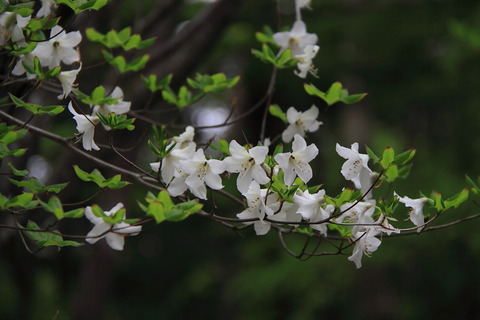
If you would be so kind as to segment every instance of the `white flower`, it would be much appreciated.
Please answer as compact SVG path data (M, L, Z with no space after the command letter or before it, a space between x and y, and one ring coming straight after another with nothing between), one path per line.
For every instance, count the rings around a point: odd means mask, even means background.
M377 233L374 228L370 228L365 231L361 232L357 232L353 235L352 240L355 241L355 246L351 256L347 260L353 261L358 269L362 266L361 260L364 253L368 256L371 253L377 250L382 241L375 237Z
M256 235L264 235L268 233L271 228L271 222L264 219L267 215L272 221L287 222L292 222L294 226L296 223L301 221L301 216L296 213L298 207L295 203L280 202L280 198L276 194L272 193L267 194L268 189L260 189L260 185L256 181L252 181L247 191L244 195L247 199L248 207L236 216L243 220L253 220L242 222L246 225L253 224Z
M257 146L250 149L248 151L234 140L230 142L229 148L231 156L226 158L224 161L226 165L226 171L233 173L239 173L237 180L237 189L243 194L247 191L253 180L260 184L265 184L270 181L265 171L261 166L265 160L268 151L268 147L262 146Z
M51 15L52 11L52 9L55 9L57 5L56 4L54 0L41 0L42 4L42 5L41 9L37 12L36 17L39 18L40 18Z
M282 140L287 143L291 141L296 133L300 135L300 136L304 137L306 132L313 132L317 131L322 122L316 120L318 116L319 112L318 108L314 105L312 105L311 108L304 112L298 112L293 106L288 109L286 114L289 125L282 134Z
M406 196L405 197L401 197L397 194L394 191L394 195L399 198L399 202L403 203L406 207L412 208L409 213L410 220L417 226L421 226L424 225L425 221L423 213L423 207L427 201L429 199L425 198L412 199ZM417 230L419 231L422 229L420 228Z
M400 230L396 228L389 223L389 220L393 220L396 221L396 219L380 214L380 215L376 222L374 223L379 224L381 225L375 229L377 230L377 231L385 233L388 235L390 235L392 233L400 233Z
M11 40L21 47L26 47L27 45L24 34L22 28L26 27L32 16L23 17L13 12L5 12L0 14L0 46L5 45L11 36Z
M345 203L340 207L340 211L343 212L340 216L336 218L336 221L340 223L344 222L345 219L347 223L361 223L363 215L365 215L366 211L371 209L375 210L376 201L372 199L372 200L357 202Z
M331 204L328 205L324 207L326 208L320 207L319 209L316 213L309 221L313 223L317 222L321 222L331 217L332 214L335 210L335 206ZM310 227L315 230L319 231L322 235L326 237L327 236L328 226L327 228L327 223L320 223L318 224L311 224Z
M191 126L187 126L184 132L178 136L172 138L172 141L176 144L175 148L184 148L193 143L195 142L193 140L195 135L195 131L193 127Z
M106 223L101 217L97 217L93 212L92 208L89 205L85 210L85 216L89 221L95 225L91 231L86 235L86 241L92 244L96 243L99 239L105 238L110 247L115 250L123 250L125 237L129 235L136 235L141 232L142 226L132 226L124 222L113 224ZM107 216L111 216L123 208L123 203L119 203L109 211L103 212ZM123 220L126 217L122 217Z
M81 41L82 37L79 31L66 33L59 25L52 28L50 36L53 37L47 41L41 42L39 43L32 53L38 57L42 66L51 69L61 65L59 64L62 62L69 65L80 60L78 51L74 49Z
M300 9L303 8L310 8L311 2L311 0L295 0L296 7Z
M317 215L320 210L321 206L324 202L325 190L321 189L316 193L310 194L308 190L305 191L297 190L296 194L293 196L293 200L298 206L297 213L301 214L304 219L308 220L312 218Z
M340 146L337 142L336 147L336 152L343 158L347 160L343 165L341 171L346 180L350 180L354 182L356 188L361 190L365 194L367 190L371 188L372 184L372 172L368 165L369 158L367 154L362 154L358 152L358 143L353 143L350 149ZM367 199L371 197L371 192L365 197Z
M318 52L320 47L317 45L308 45L304 48L304 52L293 57L297 60L297 67L300 72L294 71L295 75L301 78L306 78L307 74L310 73L314 76L316 76L316 70L313 66L312 60Z
M189 175L185 180L185 182L191 192L200 199L207 199L206 192L206 185L215 190L223 189L222 179L219 175L225 171L225 165L222 161L214 159L206 160L203 149L198 149L191 159L183 160L180 161L180 166L183 171Z
M78 74L81 69L81 63L78 69L77 69L66 71L62 71L57 77L60 82L62 86L63 91L64 92L60 95L56 97L61 100L66 98L70 93L72 89L72 86L75 81Z
M300 20L297 20L290 31L278 32L273 35L273 40L280 46L282 51L288 48L292 49L292 55L294 56L303 53L304 49L307 45L315 45L317 42L317 34L311 34L306 32L306 26L304 22Z
M108 115L110 113L114 113L118 115L126 113L130 110L131 102L123 101L124 96L123 92L121 88L117 86L115 88L110 96L114 99L118 99L116 104L112 104L98 105L93 107L92 111L92 115L97 115L95 114L100 113L104 115Z
M284 181L287 186L290 186L298 175L303 182L306 183L312 178L313 174L311 167L308 163L314 159L318 154L318 148L313 144L307 145L305 140L300 135L296 134L292 146L292 153L279 153L274 158L277 162L284 172Z
M161 162L150 163L151 169L157 172L160 170L160 164L161 166L161 176L164 183L169 184L175 176L175 172L179 166L179 161L182 160L191 159L195 152L196 146L195 142L193 141L194 135L194 127L188 126L185 131L185 132L178 136L172 138L172 142L167 146L167 150L171 148L173 149L163 158ZM184 189L181 193L179 188L172 188L177 190L181 195L186 189L186 184Z
M95 144L94 139L94 135L95 127L100 121L99 117L79 114L75 111L71 102L70 102L68 106L69 111L73 114L73 117L77 124L76 128L78 132L82 134L82 140L83 148L88 151L92 150L99 150L100 148Z
M24 66L24 64L28 65L33 67L34 61L34 55L31 53L27 53L24 55L20 55L20 56L12 72L13 75L20 76L26 73L28 79L32 79L36 77L36 74L27 72L27 71Z

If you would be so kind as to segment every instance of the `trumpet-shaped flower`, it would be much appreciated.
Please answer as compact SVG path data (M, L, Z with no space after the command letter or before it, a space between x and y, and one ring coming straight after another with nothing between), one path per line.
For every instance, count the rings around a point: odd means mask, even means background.
M66 98L70 93L72 89L73 84L75 81L78 74L81 69L81 63L78 69L77 69L66 71L62 71L57 77L61 84L62 85L63 93L57 97L57 98L61 100Z
M417 226L421 226L424 225L425 221L423 212L423 208L428 199L424 198L412 199L406 196L401 198L398 194L394 193L394 194L399 200L399 202L403 203L405 206L411 208L409 215L410 220ZM421 230L419 227L419 231Z
M338 217L336 219L337 222L341 223L345 221L349 223L359 223L362 219L363 215L365 215L366 211L371 209L375 210L375 206L376 202L375 200L369 200L367 201L356 202L350 203L346 203L341 206L339 210L343 213Z
M292 50L292 55L296 55L304 53L304 48L308 45L315 45L317 42L317 34L306 33L306 27L305 23L301 20L297 20L290 31L278 32L273 35L273 40L280 46L282 51L288 48Z
M382 241L376 238L377 232L374 228L369 228L365 231L361 232L356 232L352 238L355 244L352 255L347 259L354 262L358 270L362 265L361 261L363 254L369 255L378 249Z
M48 41L40 42L33 51L32 53L40 59L42 66L52 69L60 65L62 62L69 65L80 60L80 57L78 51L74 49L81 41L82 37L79 31L66 33L60 26L54 26L51 31L51 39Z
M362 154L358 152L358 143L353 143L350 149L336 144L336 150L339 155L343 158L347 160L343 165L341 171L342 174L346 179L354 182L356 188L361 190L365 194L369 188L370 190L372 183L372 172L368 165L369 158L367 154ZM371 195L370 194L366 196L367 200Z
M317 45L307 45L304 49L304 53L293 56L297 61L297 67L300 71L294 71L295 75L301 78L306 78L307 74L310 73L314 76L316 76L316 70L314 67L312 62L318 52L320 47Z
M31 53L27 53L23 55L20 55L18 60L12 72L13 75L20 76L26 73L27 78L30 79L34 79L37 75L33 73L30 73L25 69L24 64L31 66L33 66L34 62L34 55Z
M40 18L51 15L52 11L52 9L56 8L57 5L55 1L53 0L41 0L42 5L40 9L37 13L35 17Z
M206 192L206 185L208 185L211 189L218 190L223 188L222 180L219 175L225 171L225 163L219 160L213 159L206 160L203 149L198 149L191 159L183 160L180 161L180 166L184 172L188 174L188 176L185 180L185 182L191 192L200 199L207 199Z
M224 161L226 165L226 171L233 173L239 173L237 180L237 189L243 194L247 192L252 181L255 181L260 184L265 184L270 181L265 171L261 166L265 160L268 151L268 147L262 146L257 146L250 149L248 151L234 140L230 142L229 148L231 156L226 158Z
M264 235L268 233L271 227L271 222L264 220L266 216L275 221L288 222L301 222L301 216L296 213L298 205L285 202L282 205L279 198L276 194L271 193L267 194L268 189L260 189L260 185L256 181L252 181L247 192L243 194L247 199L248 207L236 216L243 220L253 220L251 221L245 221L244 224L253 224L256 235Z
M141 232L142 226L132 226L128 223L122 222L114 224L107 223L100 217L96 216L93 212L92 208L89 205L85 210L85 215L88 220L95 225L91 231L86 235L86 241L92 244L96 243L99 239L105 238L108 244L112 249L122 251L124 246L125 237L131 235L136 235ZM119 203L109 211L103 212L107 216L111 216L123 208L123 203Z
M325 190L321 189L316 193L310 194L308 190L305 191L297 190L296 194L293 196L293 200L298 206L297 213L301 214L304 219L308 220L314 217L320 212L321 206L324 202Z
M288 109L286 114L289 125L286 129L282 134L282 140L287 143L291 141L296 134L298 134L304 138L306 132L313 132L317 131L322 122L316 120L318 116L319 112L318 108L314 105L312 105L311 108L304 112L298 112L293 106Z
M100 122L99 118L95 116L91 116L77 113L73 107L71 101L68 106L68 110L73 114L73 117L77 124L76 128L79 133L82 134L82 144L84 149L89 151L93 149L94 150L99 150L100 148L95 144L94 139L95 126Z
M313 144L307 145L305 140L300 135L296 134L292 146L292 153L279 153L274 158L277 162L284 172L284 181L287 186L290 186L298 175L303 182L307 183L312 178L313 174L311 167L308 163L314 159L318 154L318 148Z
M92 115L97 115L95 114L100 113L104 115L108 115L110 113L114 113L118 115L126 113L130 110L131 102L123 101L124 96L123 92L121 88L117 86L113 91L111 95L112 98L117 99L117 104L107 104L94 106L92 110Z
M194 127L188 126L185 131L182 135L171 138L173 142L168 145L167 148L168 149L172 148L168 154L163 158L161 162L150 163L151 169L157 172L161 169L161 176L164 183L168 184L171 182L175 175L176 170L179 166L180 160L191 159L195 151L196 145L193 140L194 136ZM179 188L171 187L176 190L181 194L187 189L185 184L185 188L181 193ZM181 181L176 181L177 184Z

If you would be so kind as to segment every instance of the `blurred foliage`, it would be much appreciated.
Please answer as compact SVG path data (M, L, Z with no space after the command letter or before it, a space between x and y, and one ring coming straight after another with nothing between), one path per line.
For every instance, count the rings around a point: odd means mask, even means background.
M218 224L196 217L178 224L162 224L146 231L141 237L129 239L125 252L114 254L100 244L58 252L48 249L39 257L28 254L16 238L6 232L1 234L13 249L0 256L0 313L3 319L76 319L81 300L100 299L104 308L98 311L102 319L263 319L316 319L330 317L334 319L472 319L480 317L480 273L480 244L479 221L472 221L447 229L415 237L385 239L377 252L358 270L343 256L313 258L305 262L298 261L283 251L274 232L264 237L256 237L250 229L242 237ZM318 33L321 49L314 62L319 70L319 79L309 79L316 87L326 89L335 81L340 81L351 93L368 92L368 96L356 105L334 105L319 117L325 124L311 138L316 140L320 150L315 179L334 192L345 186L340 175L341 160L334 152L335 142L346 146L357 141L378 151L389 145L398 150L416 147L418 153L408 182L400 182L396 192L414 197L421 191L427 194L434 188L447 195L452 195L465 186L464 174L477 177L480 171L480 90L480 3L476 1L439 0L435 1L391 1L313 0L313 10L302 13L309 31ZM274 1L243 1L241 10L211 52L207 52L199 72L225 72L228 77L237 76L229 73L240 70L244 101L256 101L264 94L271 70L250 54L250 49L260 47L253 34L268 23L274 29L290 24L294 15L274 16ZM292 105L304 110L314 104L325 107L319 99L302 93L304 81L293 76L292 70L280 70L274 100L285 110ZM145 0L133 16L130 11L133 1L122 1L120 13L106 30L127 26L154 2ZM99 290L105 295L82 291L82 284L89 270L99 278ZM253 120L243 124L242 129L249 139L255 139L259 125ZM283 127L280 120L271 118L269 128L271 137L280 133ZM178 18L190 18L202 7L196 4L186 8ZM452 213L460 217L479 212L474 205ZM106 265L95 265L94 258L106 253L108 258ZM237 213L225 199L218 198L217 205ZM293 238L288 241L297 251L302 245L301 239ZM140 191L131 190L131 202L144 196ZM52 157L52 146L44 143L45 155ZM80 190L87 198L90 190ZM84 57L90 54L83 48Z

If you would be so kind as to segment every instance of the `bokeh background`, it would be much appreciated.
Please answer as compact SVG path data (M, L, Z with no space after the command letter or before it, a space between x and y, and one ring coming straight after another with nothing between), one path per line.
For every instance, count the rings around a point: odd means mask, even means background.
M128 238L123 252L114 252L102 242L75 249L45 250L37 255L28 254L15 232L0 230L0 319L7 319L307 319L480 319L480 221L475 220L438 231L409 237L386 238L371 258L363 257L363 268L357 270L345 255L319 257L300 262L283 251L275 232L257 238L251 230L239 234L207 219L194 216L181 223L165 223L147 229L141 236ZM320 51L315 60L319 78L298 79L290 70L280 70L273 101L286 110L290 105L305 111L314 103L322 110L320 118L325 124L309 138L319 146L320 154L315 163L315 182L320 183L333 195L347 185L340 173L342 160L334 152L336 142L345 146L358 142L380 152L389 145L399 151L411 148L418 150L410 177L394 188L399 194L415 197L436 190L449 197L466 186L464 176L478 177L480 170L480 2L471 0L402 1L312 0L312 10L302 11L308 30L318 34ZM289 1L221 0L212 4L184 2L174 0L150 1L116 0L98 13L85 13L67 26L73 30L91 26L102 32L131 25L145 37L157 36L157 40L149 52L153 57L144 74L156 73L160 76L173 72L177 86L195 72L209 73L224 72L230 76L241 75L241 81L230 93L206 98L175 117L199 125L223 117L233 98L237 101L239 113L254 105L265 93L272 69L253 57L249 50L260 47L253 34L267 24L275 30L292 25L294 17ZM124 90L134 109L141 109L148 96L138 83L138 77L120 77L105 67L94 73L83 73L81 80L94 86L115 80ZM327 109L321 101L305 94L302 88L305 81L325 90L335 81L340 81L352 93L369 92L361 103L350 105L337 104ZM50 143L39 140L34 153L51 165L50 183L72 180L71 164L79 161ZM254 143L258 137L262 111L223 131L198 132L203 141L216 134ZM130 188L95 200L107 207L121 200L132 207L145 195L145 188ZM440 223L478 213L480 209L471 201L466 205L441 217ZM85 40L81 48L85 66L98 62L97 47ZM72 201L93 194L89 189L76 189L73 181L66 196ZM66 114L64 122L52 125L55 131L72 135L74 124ZM220 198L217 203L223 214L234 216L240 209ZM284 129L277 119L269 119L267 135L274 137ZM153 160L144 153L130 155L144 165ZM302 243L300 238L287 239L293 248ZM180 121L161 114L157 120ZM86 233L91 226L85 221L82 232ZM159 100L154 106L161 108L166 106Z

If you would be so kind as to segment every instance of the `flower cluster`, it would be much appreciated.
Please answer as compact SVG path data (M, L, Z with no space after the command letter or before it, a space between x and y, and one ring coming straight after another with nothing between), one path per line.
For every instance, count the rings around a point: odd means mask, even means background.
M352 247L350 259L360 269L363 256L373 254L381 244L382 236L403 231L389 223L395 220L391 215L400 202L409 210L409 219L415 225L410 230L422 231L427 222L422 207L431 200L425 197L414 199L394 193L387 196L388 200L374 198L374 183L392 180L401 175L397 166L406 164L413 156L412 152L400 155L388 154L383 162L376 155L359 153L359 143L353 143L349 148L337 144L335 149L338 155L345 160L340 170L345 180L352 183L352 189L346 188L335 198L320 186L307 185L315 177L311 163L320 152L316 145L307 143L304 136L318 130L322 122L318 121L319 109L313 105L303 112L291 107L284 113L281 109L271 113L282 119L286 125L281 137L289 151L279 144L271 154L266 138L262 145L242 145L234 139L220 148L226 156L217 159L211 158L195 142L195 129L189 125L181 135L168 139L161 135L155 135L155 143L149 144L157 157L155 162L149 164L156 176L134 165L146 175L138 179L147 185L161 190L158 196L149 193L145 199L148 204L139 206L158 223L165 221L180 221L203 208L198 199L205 200L211 199L212 190L221 191L227 178L237 187L229 197L241 196L237 201L245 205L234 212L236 218L226 218L224 222L234 222L236 228L240 225L252 225L256 235L266 235L272 228L329 238L332 232L338 232L342 241L341 250ZM90 97L72 88L82 67L78 46L83 38L79 31L66 32L61 26L31 28L33 23L38 26L41 18L53 16L57 5L54 0L42 0L39 11L4 12L0 14L0 45L13 48L12 74L41 87L43 80L53 78L61 84L60 100L76 96L68 105L85 150L100 150L94 139L96 129L102 130L123 129L129 125L125 115L131 109L131 102L125 101L121 87L110 87L111 92L105 96L104 86L98 86ZM291 65L291 57L296 63L295 75L305 79L308 74L317 75L312 62L319 50L317 34L308 33L300 11L309 7L311 0L295 0L296 20L290 30L274 33L272 39L280 49L275 61L273 52L267 50L269 61L279 68ZM119 203L106 213L94 205L80 209L94 226L84 239L92 244L103 238L114 250L123 250L125 236L140 234L142 228L137 220L127 220L123 203ZM206 94L231 86L225 76L198 76L196 80L188 79L187 84L194 90L202 91L194 96L185 85L177 93L169 87L170 75L158 82L154 74L143 81L152 93L160 90L165 101L182 108L195 102ZM139 35L131 36L127 28L118 33L112 31L106 36L108 48L144 48L149 41L141 41ZM325 93L311 86L311 91L330 105L338 101L349 103L360 100L364 95L348 96L348 92L337 83L336 89ZM105 190L111 182L115 188L122 186L119 175L111 179L104 179L98 172L86 173L76 173L83 181L94 181ZM107 60L122 71L141 71L143 57L127 64L120 56ZM80 217L79 211L63 212L53 196L50 202L41 206L47 210L52 210L58 220L68 217ZM11 95L14 104L35 111L37 107ZM371 158L382 166L382 173L377 173L368 167ZM94 34L99 43L104 40L101 34L87 32L89 39ZM88 106L88 111L79 111L78 100ZM40 111L51 114L57 105ZM440 207L450 203L437 200L436 205ZM461 202L450 200L451 208ZM177 197L180 203L175 204L171 197ZM16 154L5 147L7 155ZM7 207L9 201L5 200L1 205ZM162 124L153 127L158 131Z
M291 30L289 31L278 32L273 35L273 39L281 49L281 52L287 49L291 49L293 57L297 62L298 71L293 72L301 78L306 78L308 73L316 76L316 71L312 63L313 58L315 57L320 47L316 45L318 38L316 34L311 33L307 33L306 25L301 18L300 9L303 8L308 7L310 1L302 0L296 0L296 20L293 25Z
M368 166L369 155L359 153L357 142L348 148L337 145L337 153L346 160L340 171L347 181L352 181L356 189L360 190L364 196L359 200L336 205L323 188L312 193L306 184L313 178L313 171L310 163L318 154L318 148L313 144L308 145L304 138L298 133L294 135L291 152L281 152L270 156L268 148L264 146L244 147L234 140L229 143L229 155L222 160L206 158L203 149L197 147L194 141L194 127L187 127L186 131L179 136L173 138L166 148L171 150L162 160L149 164L158 173L171 196L180 196L188 190L197 198L207 200L207 187L214 190L223 189L222 173L237 174L236 181L237 189L245 199L246 205L245 209L236 215L239 221L253 226L257 235L266 235L273 226L285 224L295 227L304 223L323 237L327 237L330 224L350 227L350 240L354 248L350 260L360 267L363 254L369 255L377 249L381 243L379 236L383 233L388 234L401 232L388 223L388 218L383 215L376 205L376 200L372 199L372 179L374 174ZM422 222L421 209L426 200L411 200L405 197L399 200L414 209L410 219L418 226ZM316 113L313 106L310 112Z
M122 89L119 87L115 87L111 95L110 95L116 103L90 106L92 110L91 115L81 114L77 113L73 107L72 102L69 102L68 109L73 115L73 117L77 124L76 130L82 135L82 145L85 150L98 150L100 149L94 141L94 134L96 126L100 123L100 119L97 114L107 115L111 113L118 115L126 113L130 110L131 102L123 101L124 95ZM105 130L111 130L108 126L103 125Z

